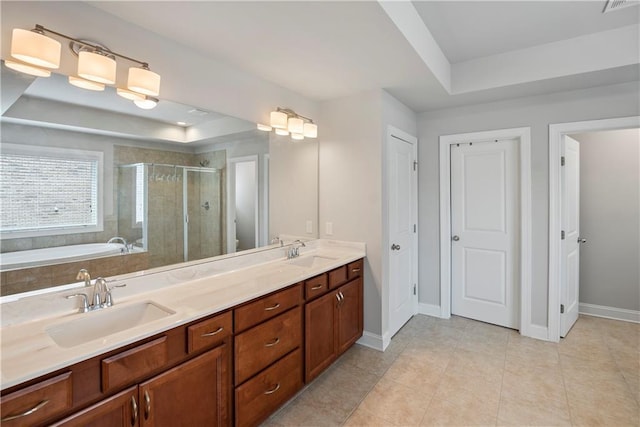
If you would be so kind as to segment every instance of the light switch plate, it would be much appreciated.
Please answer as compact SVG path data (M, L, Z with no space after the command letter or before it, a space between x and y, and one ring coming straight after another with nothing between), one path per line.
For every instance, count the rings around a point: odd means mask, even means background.
M313 222L311 220L307 220L306 223L306 233L313 233Z
M331 222L326 222L325 230L325 234L331 236L329 235L333 235L333 223Z

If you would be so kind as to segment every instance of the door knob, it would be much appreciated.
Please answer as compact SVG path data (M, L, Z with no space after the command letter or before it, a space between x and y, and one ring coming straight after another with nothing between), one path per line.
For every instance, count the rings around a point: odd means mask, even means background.
M394 250L400 250L400 245L394 243L393 245L392 243L391 249Z
M460 239L458 235L454 235L452 238L453 241L459 241Z
M585 238L579 238L578 237L577 242L583 244L587 243L587 239Z

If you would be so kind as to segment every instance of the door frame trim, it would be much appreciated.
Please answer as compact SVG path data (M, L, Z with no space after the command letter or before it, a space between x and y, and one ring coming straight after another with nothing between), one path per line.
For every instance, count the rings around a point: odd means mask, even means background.
M417 163L417 154L418 138L393 126L388 125L383 145L383 153L382 175L383 179L382 194L382 220L383 224L382 245L382 299L383 303L382 312L382 319L383 331L387 331L383 336L383 350L389 345L391 337L389 332L391 311L390 300L390 267L389 263L390 253L388 219L389 221L388 166L389 156L387 155L390 144L389 145L390 138L397 138L406 142L412 145L412 154L413 158ZM412 240L412 281L416 286L416 295L414 296L413 307L414 315L418 313L419 290L418 281L418 204L418 167L412 178L412 220L416 227L416 231Z
M562 123L549 125L549 231L548 240L549 244L548 275L548 318L547 339L554 342L558 342L560 338L560 313L559 309L561 298L561 242L560 238L561 226L561 159L562 139L566 134L635 128L640 128L640 115L618 118Z
M532 336L531 309L531 223L532 219L531 208L531 128L527 127L515 128L439 136L440 198L440 317L447 319L451 317L451 221L451 163L450 146L459 143L479 142L500 139L518 139L519 143L520 205L520 334L526 336Z

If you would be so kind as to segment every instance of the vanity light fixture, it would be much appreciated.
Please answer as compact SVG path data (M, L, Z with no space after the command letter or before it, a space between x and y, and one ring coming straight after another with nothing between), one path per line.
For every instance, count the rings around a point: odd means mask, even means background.
M8 60L4 61L6 67L14 70L20 72L38 77L48 77L52 74L50 70L30 65L25 63Z
M119 95L131 100L137 100L149 106L149 97L159 97L160 81L160 75L150 70L148 63L115 52L98 43L77 39L44 27L38 24L31 31L17 28L12 31L11 55L14 60L5 60L5 65L9 68L29 74L48 78L51 69L59 69L61 53L61 43L48 35L53 35L69 41L69 48L78 57L77 76L70 80L77 86L88 88L88 85L80 86L78 78L104 85L112 85L116 83L117 66L116 59L125 60L136 65L128 69L127 89L116 89ZM100 90L94 85L89 90ZM151 98L157 104L157 98Z
M156 107L159 101L157 98L146 96L144 100L133 100L134 104L143 109L152 109Z
M105 87L105 84L96 82L73 76L68 76L68 80L70 84L80 88L95 91L104 91Z
M317 126L312 119L301 115L290 109L284 109L279 107L270 113L270 126L258 124L258 130L269 131L274 129L276 134L281 135L287 135L291 134L292 139L297 140L302 140L306 137L311 138L317 138Z

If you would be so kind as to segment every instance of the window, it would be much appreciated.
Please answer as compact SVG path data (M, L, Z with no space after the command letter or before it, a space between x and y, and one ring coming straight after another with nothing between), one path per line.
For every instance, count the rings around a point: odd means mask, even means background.
M98 152L45 147L23 146L12 144L3 144L0 156L0 203L1 207L0 228L4 238L63 234L98 231L102 231L101 196L101 187L99 179L102 175L102 153Z

